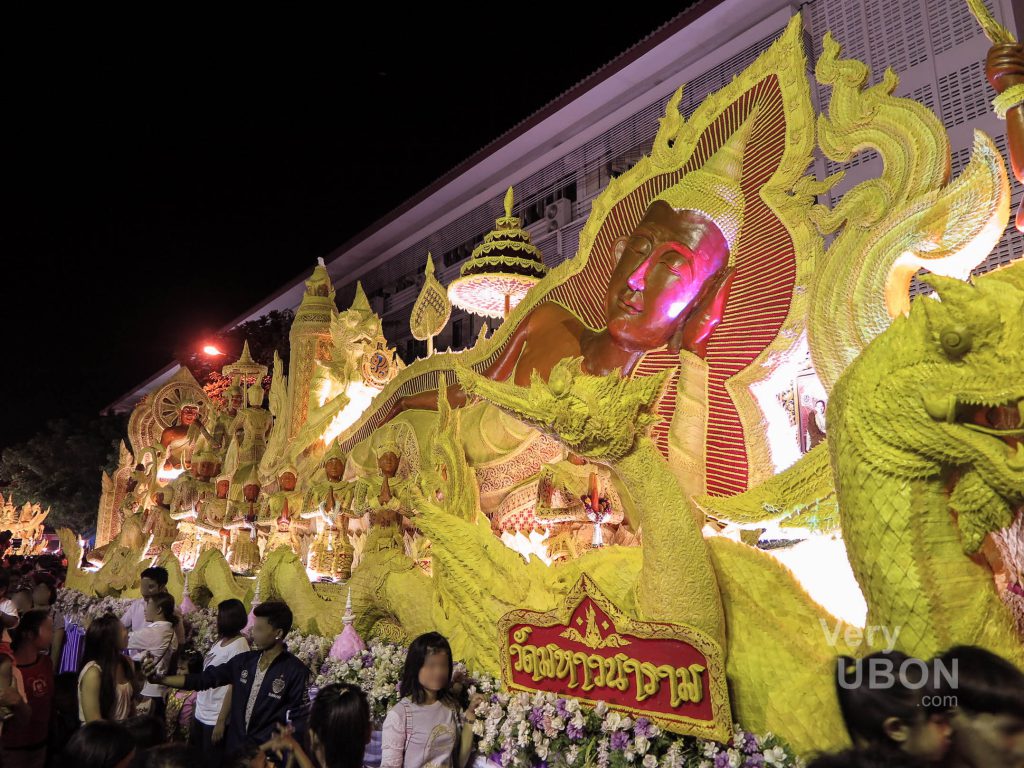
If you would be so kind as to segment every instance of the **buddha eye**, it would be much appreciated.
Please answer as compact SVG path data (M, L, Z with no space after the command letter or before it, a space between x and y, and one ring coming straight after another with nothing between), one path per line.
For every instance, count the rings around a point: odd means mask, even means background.
M960 326L956 326L942 331L939 341L946 355L951 359L960 359L970 351L973 341L971 332L967 329Z
M627 240L627 248L640 256L645 257L651 252L652 244L650 240L645 237L633 235Z

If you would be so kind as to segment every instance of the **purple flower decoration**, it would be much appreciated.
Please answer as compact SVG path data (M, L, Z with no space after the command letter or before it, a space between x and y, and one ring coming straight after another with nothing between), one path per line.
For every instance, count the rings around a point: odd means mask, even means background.
M612 734L610 741L610 749L621 751L626 748L629 742L629 737L626 731L617 731Z
M741 745L741 750L745 753L749 755L759 752L759 748L756 736L752 733L748 732L744 734Z
M721 751L714 757L714 768L729 768L729 756L727 751Z
M641 717L636 720L634 727L634 732L636 736L642 736L646 738L653 738L653 727L649 719L644 717Z
M764 768L765 764L765 757L760 753L748 755L743 764L743 768Z
M577 726L570 722L566 728L566 734L571 741L580 741L583 737L583 728Z
M542 709L534 706L528 716L528 720L534 728L543 728L544 714Z
M567 718L568 714L567 704L566 700L561 698L556 701L556 711L559 717Z
M368 668L373 666L373 660L372 656L368 653L363 655L362 660L362 664L364 668Z

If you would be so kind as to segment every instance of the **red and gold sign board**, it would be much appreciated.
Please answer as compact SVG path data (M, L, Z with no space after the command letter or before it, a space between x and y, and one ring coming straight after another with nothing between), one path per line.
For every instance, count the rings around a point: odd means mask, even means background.
M504 615L499 624L504 685L510 690L543 691L592 703L604 701L608 706L636 717L645 716L669 731L722 741L729 739L732 729L722 649L701 631L683 625L637 621L626 616L606 598L585 574L567 597L562 607L544 614L521 609Z

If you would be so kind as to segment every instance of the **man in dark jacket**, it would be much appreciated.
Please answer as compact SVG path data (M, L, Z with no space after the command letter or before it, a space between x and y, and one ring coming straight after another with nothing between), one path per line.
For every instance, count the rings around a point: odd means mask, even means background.
M225 753L229 754L246 746L262 744L275 735L277 724L290 723L301 731L303 724L302 719L308 712L308 681L310 669L287 650L284 639L291 628L293 617L290 609L284 602L264 602L253 608L254 621L252 639L255 650L235 656L227 663L209 667L200 673L164 676L155 674L155 664L149 659L143 662L143 669L150 681L178 689L205 690L231 684L231 713L225 739Z

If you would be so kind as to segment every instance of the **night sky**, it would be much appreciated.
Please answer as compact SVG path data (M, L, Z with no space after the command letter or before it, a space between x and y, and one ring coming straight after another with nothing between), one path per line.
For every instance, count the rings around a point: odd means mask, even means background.
M412 12L388 5L348 20L340 3L329 17L255 19L147 21L119 18L8 25L6 45L12 63L6 71L4 181L9 191L0 274L3 340L0 379L3 413L0 447L28 438L49 418L97 411L173 360L174 352L224 325L416 192L667 21L689 3L654 8L632 3L627 18L585 19L581 5L544 3L510 13L515 4L489 4L491 9L456 18L436 7Z

